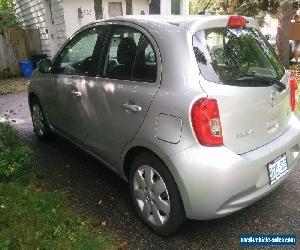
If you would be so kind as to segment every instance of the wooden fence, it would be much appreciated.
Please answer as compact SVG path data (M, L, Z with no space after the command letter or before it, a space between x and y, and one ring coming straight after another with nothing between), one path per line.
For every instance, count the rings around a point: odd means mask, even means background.
M42 47L40 39L40 34L38 30L30 29L0 29L0 78L3 77L15 76L20 74L20 69L19 62L26 59L30 60L32 55L42 54Z

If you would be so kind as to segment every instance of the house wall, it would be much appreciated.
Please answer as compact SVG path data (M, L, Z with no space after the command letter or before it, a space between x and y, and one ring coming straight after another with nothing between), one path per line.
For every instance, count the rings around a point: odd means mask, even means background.
M75 33L79 28L91 22L95 21L94 1L92 0L64 0L63 5L65 12L64 14L65 18L66 33L67 37L69 37ZM78 10L78 8L81 8L81 15L79 15Z
M161 0L161 15L171 15L171 0L167 1L163 0Z
M149 14L149 0L132 0L133 10L133 14L137 15L141 15L142 11L147 15Z
M103 11L103 18L107 18L109 17L108 12L108 3L111 2L121 2L122 4L123 15L126 15L126 1L124 0L104 0L102 1Z
M19 17L23 27L30 28L38 29L40 33L42 48L43 53L51 57L55 54L56 50L63 44L66 39L66 28L64 22L64 13L63 9L62 0L30 0L32 1L24 0L13 0L16 13ZM50 12L50 8L52 13L52 17L51 19Z
M94 0L13 0L16 13L19 17L23 27L39 29L43 53L51 57L53 57L57 51L64 42L69 37L77 30L84 25L95 20ZM143 12L149 15L149 0L132 0L132 14L139 15ZM126 13L126 0L103 0L102 2L103 18L108 18L108 2L121 2L124 16ZM171 15L171 0L161 0L161 15ZM189 0L180 0L181 2L180 10L182 15L189 15ZM80 17L77 8L81 8L82 12Z
M189 15L189 0L181 0L181 8L180 12L181 10L181 15Z
M132 0L132 14L135 15L141 15L142 11L147 15L148 13L149 15L149 0ZM108 18L108 3L111 2L122 2L123 12L124 16L126 12L126 1L124 0L103 0L102 3L103 14L103 18ZM161 0L161 15L171 15L171 0ZM181 15L188 15L189 13L189 0L180 0L180 11ZM70 0L69 0L67 1L72 1Z

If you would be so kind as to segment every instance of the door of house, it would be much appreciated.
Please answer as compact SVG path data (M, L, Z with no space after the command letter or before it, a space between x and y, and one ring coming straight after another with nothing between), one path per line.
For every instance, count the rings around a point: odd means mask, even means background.
M108 13L109 17L120 16L122 16L123 15L122 2L108 2Z
M161 14L161 7L160 9L161 4L161 0L151 0L150 4L149 5L149 14Z

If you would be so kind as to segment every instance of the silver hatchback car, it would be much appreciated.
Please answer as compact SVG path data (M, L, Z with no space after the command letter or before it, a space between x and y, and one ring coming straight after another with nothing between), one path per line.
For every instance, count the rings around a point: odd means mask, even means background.
M71 37L52 60L44 60L40 62L38 70L34 72L29 89L29 100L35 132L40 139L48 139L53 133L62 135L99 160L129 183L132 200L139 216L152 230L161 235L171 235L186 218L205 220L229 215L259 200L279 186L297 164L300 148L300 124L294 113L296 85L295 79L285 70L272 49L260 31L255 19L238 16L173 16L169 17L153 16L126 16L92 23L84 27Z

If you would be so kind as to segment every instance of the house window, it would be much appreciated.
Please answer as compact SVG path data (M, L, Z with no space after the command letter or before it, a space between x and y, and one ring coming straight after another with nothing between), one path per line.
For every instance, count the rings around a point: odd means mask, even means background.
M160 9L161 4L161 0L151 0L150 4L149 5L149 14L161 14L161 7Z
M108 2L108 13L109 17L120 16L122 16L123 15L122 2Z
M179 15L180 13L180 0L171 0L171 14L175 15Z

